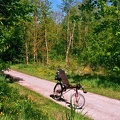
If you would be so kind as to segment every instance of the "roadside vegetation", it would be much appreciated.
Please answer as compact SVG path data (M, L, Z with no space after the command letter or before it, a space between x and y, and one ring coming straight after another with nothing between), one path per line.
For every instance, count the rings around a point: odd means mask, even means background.
M15 65L11 66L11 68L24 73L44 79L55 82L57 82L53 79L55 78L55 74L58 68L58 67L63 69L65 70L69 80L71 83L72 84L80 83L80 84L84 86L85 90L88 90L86 91L91 92L102 95L112 98L120 100L120 83L118 77L109 77L105 75L93 73L90 72L90 68L86 68L87 74L81 75L84 73L81 73L86 71L82 71L82 69L80 65L77 70L68 68L66 69L64 64L60 65L55 67L55 63L54 62L54 67L52 66L44 66L40 64L38 65L31 64L27 65L23 64ZM80 73L77 72L79 71ZM56 64L57 66L57 63Z
M59 68L61 68L65 70L71 83L74 84L77 82L79 82L84 86L87 91L107 96L116 99L120 100L120 16L120 0L84 0L80 2L75 0L61 0L61 5L59 5L59 9L57 11L53 11L51 3L49 0L0 0L0 75L5 70L10 67L14 69L34 76L55 82L54 78L56 70ZM10 84L2 81L2 76L0 79L0 114L1 120L25 120L26 118L30 120L42 119L45 120L60 120L75 120L88 119L88 118L74 114L68 113L72 111L66 110L66 109L39 95L30 91L29 91L15 83ZM65 113L62 111L65 110Z
M0 114L0 120L80 120L78 119L85 120L91 120L84 115L81 115L81 113L75 113L75 110L73 109L70 110L64 107L59 105L48 99L44 97L39 94L29 90L24 87L23 87L18 84L14 83L9 83L9 81L5 82L3 77L0 76Z
M61 0L61 4L59 7L58 11L53 11L51 3L49 0L1 0L0 3L0 75L5 70L11 66L11 68L34 76L52 81L54 81L54 76L57 69L61 68L65 70L71 83L74 84L77 82L79 82L84 86L87 91L103 95L120 100L120 0L84 0L80 2L75 0ZM43 116L43 118L48 120L49 113L47 116L40 108L36 108L36 104L23 95L21 96L17 97L18 92L15 90L8 87L11 84L0 83L3 91L0 91L1 102L0 105L0 115L4 115L1 119L21 119L30 118L27 116L31 116L31 119L36 119L37 115L41 115L41 120ZM18 97L19 101L15 103L13 101L17 100ZM29 111L28 108L32 108L33 111ZM28 115L26 112L27 109Z
M17 64L21 64L17 69L27 73L42 78L53 80L56 69L60 67L66 71L71 82L80 82L90 91L110 97L113 97L120 100L120 34L120 0L105 0L101 2L101 0L84 0L80 2L75 0L62 0L58 11L53 11L51 3L49 0L16 0L12 1L8 0L1 0L0 5L0 57L0 72L10 66Z

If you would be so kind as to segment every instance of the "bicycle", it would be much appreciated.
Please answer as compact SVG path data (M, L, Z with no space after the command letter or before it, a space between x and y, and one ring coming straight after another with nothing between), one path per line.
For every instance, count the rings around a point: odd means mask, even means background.
M88 93L84 90L83 86L79 85L81 84L77 84L74 86L70 85L64 70L60 69L58 69L58 71L56 73L55 80L57 80L56 86L55 84L53 91L54 95L54 97L57 101L58 100L62 98L63 94L64 94L69 91L73 89L74 91L75 89L75 93L72 94L70 100L70 102L71 106L75 107L77 109L82 109L82 108L85 104L85 98L82 94L77 91L81 88L82 88L83 92L86 93Z

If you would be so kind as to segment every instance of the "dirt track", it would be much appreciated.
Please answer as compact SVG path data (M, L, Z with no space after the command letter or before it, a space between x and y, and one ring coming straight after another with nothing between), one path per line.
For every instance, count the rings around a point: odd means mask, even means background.
M86 115L87 115L95 120L120 120L120 101L118 100L113 99L98 95L90 93L85 94L81 91L80 91L85 97L86 101L85 105L83 109L83 114L86 113ZM56 83L52 82L41 79L31 76L25 74L12 70L8 71L10 72L6 71L4 72L6 73L16 77L23 79L17 82L19 83L19 84L37 92L46 97L64 106L68 107L68 104L65 102L59 101L59 102L54 100L50 95L52 95L54 86L55 84ZM72 90L64 95L64 98L68 100L69 103L69 101L70 96L73 92ZM80 109L79 111L81 111Z

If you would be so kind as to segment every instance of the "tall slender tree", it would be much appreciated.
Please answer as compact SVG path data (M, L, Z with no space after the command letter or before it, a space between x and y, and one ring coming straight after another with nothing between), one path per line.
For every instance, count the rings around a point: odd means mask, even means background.
M66 57L65 62L66 60L66 66L68 64L68 60L70 49L72 42L73 38L74 40L74 34L75 26L76 24L74 19L74 23L73 20L71 23L71 9L74 4L75 4L75 0L62 0L62 9L64 13L65 11L66 19L66 26L67 24L66 29Z
M46 64L50 63L49 62L49 53L48 38L48 30L47 32L49 25L48 26L49 22L49 21L51 10L50 11L51 7L51 3L47 0L43 1L41 1L40 17L40 24L42 32L41 34L43 38L40 39L45 42L45 46L46 56ZM44 50L43 51L44 53Z

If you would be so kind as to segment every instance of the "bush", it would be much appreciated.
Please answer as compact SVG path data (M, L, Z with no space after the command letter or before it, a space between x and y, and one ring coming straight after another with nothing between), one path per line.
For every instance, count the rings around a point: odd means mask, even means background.
M7 63L6 63L0 59L0 72L1 74L2 70L7 70L9 68L9 64Z
M28 96L19 95L19 93L15 88L9 87L9 85L3 81L0 81L0 91L1 89L0 94L0 115L1 119L8 120L9 118L9 120L13 119L18 120L16 119L25 120L36 120L41 119L48 120L48 116L43 114L41 110L37 108L36 104L31 100L29 100Z

